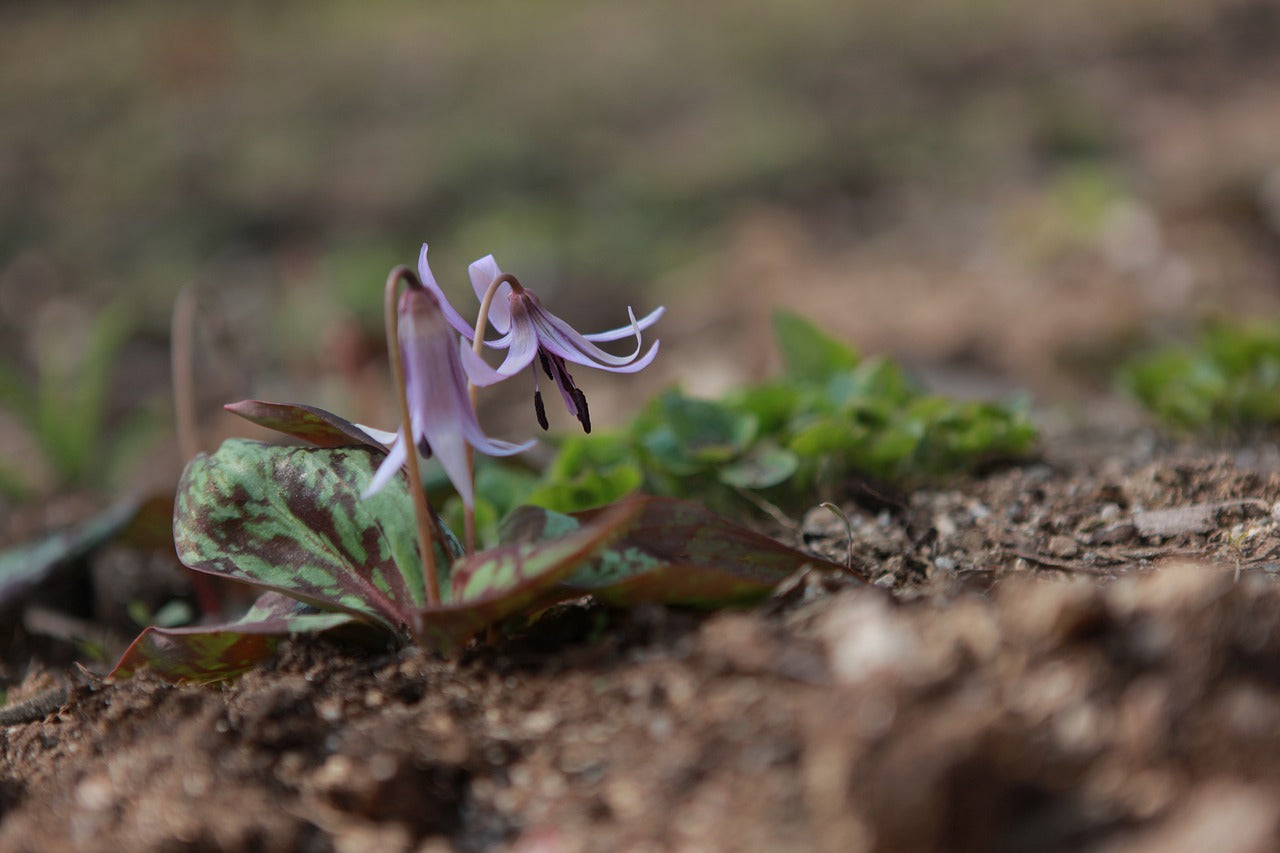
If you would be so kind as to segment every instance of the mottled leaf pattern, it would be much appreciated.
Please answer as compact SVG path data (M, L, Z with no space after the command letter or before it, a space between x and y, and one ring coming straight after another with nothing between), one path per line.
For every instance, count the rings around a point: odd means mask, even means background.
M280 639L296 633L316 633L353 623L356 617L343 613L323 613L311 606L280 593L269 592L263 594L240 620L227 624L166 629L149 627L137 637L109 675L118 678L128 677L145 665L165 680L207 683L239 675L273 654Z
M300 439L318 447L333 448L363 445L385 453L384 446L358 426L334 414L319 408L303 404L291 404L275 403L257 400L245 400L237 403L224 405L224 409L263 427Z
M189 464L180 485L174 515L174 537L180 559L193 569L234 578L272 590L238 623L209 627L145 630L113 672L124 677L146 663L170 680L212 681L238 674L271 653L279 637L299 631L321 631L341 625L381 625L402 640L416 639L447 651L455 649L485 627L517 614L532 612L558 599L587 592L615 604L658 602L709 607L748 603L764 597L782 580L804 564L842 569L735 524L692 502L644 496L571 516L523 506L503 524L502 546L457 560L445 574L444 604L427 609L406 478L397 477L387 489L367 501L359 498L382 456L364 447L324 448L283 447L232 439L211 456L201 455Z
M777 584L804 565L843 571L845 567L797 550L727 520L696 503L666 498L638 497L620 503L636 507L639 516L606 551L567 577L564 586L614 604L625 605L651 602L707 607L749 604L767 596ZM573 520L590 523L603 509L584 511L571 517L533 507L520 507L503 526L507 536L519 541L535 541L545 536L560 536Z
M320 449L276 446L232 438L211 456L201 454L188 465L179 487L174 520L174 537L179 559L193 569L238 579L332 609L338 609L377 620L406 639L412 634L416 611L425 601L423 571L416 546L415 524L405 476L395 478L384 491L364 501L360 497L382 457L366 448Z
M547 603L554 588L586 560L596 555L633 523L640 507L628 505L602 511L590 522L583 524L574 523L574 529L565 535L540 542L530 541L505 545L479 553L454 564L445 604L422 611L424 636L442 649L454 648L485 627L515 614Z

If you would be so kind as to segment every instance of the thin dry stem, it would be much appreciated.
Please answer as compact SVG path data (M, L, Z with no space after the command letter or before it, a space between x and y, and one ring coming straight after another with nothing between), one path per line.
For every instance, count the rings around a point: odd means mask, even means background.
M853 522L845 511L835 504L831 502L821 502L820 506L835 515L843 521L845 525L847 537L847 552L845 564L847 569L850 574L854 574L853 569L853 561L854 531Z
M197 303L195 285L189 283L183 286L176 297L171 318L171 378L178 445L184 464L202 452L195 389L195 328ZM191 572L190 578L201 615L217 619L221 613L221 598L212 578L199 572Z
M171 318L171 376L174 396L175 416L179 449L184 462L193 458L200 452L200 440L196 412L194 368L194 330L196 303L194 285L188 284L181 288L176 298Z
M399 345L397 300L399 282L403 278L410 288L423 286L414 271L402 264L389 272L385 292L386 331L389 358L400 409L402 438L406 445L406 465L417 524L419 544L426 573L426 604L433 607L440 603L440 592L434 545L436 530L421 479L416 445L413 438L410 414Z

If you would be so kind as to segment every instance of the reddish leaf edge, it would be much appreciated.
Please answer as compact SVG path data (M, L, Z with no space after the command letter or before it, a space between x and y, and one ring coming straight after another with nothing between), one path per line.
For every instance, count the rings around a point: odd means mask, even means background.
M160 678L173 683L207 684L238 676L274 655L276 647L282 639L303 634L318 634L345 628L352 628L367 635L375 631L382 637L386 634L382 627L339 612L296 612L292 615L273 616L265 619L173 628L148 627L139 634L125 651L107 677L116 680L130 677L145 668ZM266 593L263 597L278 596L284 606L291 605L297 610L304 609L304 604L274 593ZM216 649L211 656L209 647Z
M248 399L224 405L224 409L259 426L290 436L318 447L331 449L352 446L366 446L384 453L388 448L359 426L327 410L305 404L279 403L254 399Z
M527 581L491 594L464 601L423 608L420 612L422 620L417 639L424 646L446 652L454 651L481 630L522 613L532 613L545 608L551 600L564 599L565 595L555 590L578 566L624 535L640 514L642 505L625 500L602 508L596 517L569 535L546 543L562 546L568 541L573 543L570 552L564 555L554 569L539 574ZM514 554L524 543L509 543L462 560L454 569L465 568L468 561L480 561L504 554Z

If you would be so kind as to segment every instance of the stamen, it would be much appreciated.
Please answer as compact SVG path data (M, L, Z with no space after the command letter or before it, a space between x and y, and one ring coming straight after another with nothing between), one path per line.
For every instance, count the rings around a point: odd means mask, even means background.
M572 394L575 400L578 410L578 418L584 429L584 433L591 433L591 426L589 412L585 395L578 387L572 387Z
M534 398L535 413L539 424L544 431L549 430L549 424L545 410L545 408L540 390L535 389Z
M552 367L545 352L540 349L539 348L538 353L541 365L548 378L554 380L555 382L556 378L552 371Z

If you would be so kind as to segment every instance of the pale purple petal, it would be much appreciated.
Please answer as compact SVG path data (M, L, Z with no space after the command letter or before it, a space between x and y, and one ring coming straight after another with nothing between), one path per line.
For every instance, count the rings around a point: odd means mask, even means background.
M412 367L409 371L410 383L413 430L415 438L424 437L466 506L474 506L473 487L466 462L466 445L470 444L481 452L508 455L527 449L528 445L518 447L505 442L494 442L486 437L479 426L466 385L462 364L464 358L455 338L446 333L439 333L419 342L411 351ZM482 361L472 352L466 350L477 361Z
M636 330L637 350L629 356L617 356L600 349L573 328L565 321L543 308L540 304L534 303L530 312L544 345L553 343L557 351L563 349L565 353L558 353L567 359L586 366L597 367L596 361L603 365L621 366L630 363L639 355L641 347L640 333Z
M364 432L376 441L388 447L397 440L399 433L394 431L385 431L357 423L352 424Z
M485 295L493 281L503 274L491 253L469 265L469 275L478 300L483 303ZM511 323L509 304L512 289L509 283L504 282L497 290L491 302L488 317L489 323L500 333L507 332Z
M466 462L464 431L456 409L448 415L437 412L427 423L428 440L431 445L435 458L439 461L466 506L474 506L473 487Z
M621 339L635 333L636 328L642 331L652 326L665 312L665 307L660 307L644 317L636 321L629 306L628 311L632 318L632 323L618 328L599 333L582 335L585 339L594 342L607 342Z
M460 352L463 369L470 382L479 387L487 387L509 378L510 374L503 374L489 365L467 345L461 345Z
M539 343L537 332L532 319L529 315L528 307L522 300L518 300L514 306L514 311L511 316L510 341L506 358L497 369L498 373L508 376L513 375L531 364L536 356Z
M585 360L579 360L571 358L567 360L603 371L618 374L627 374L636 373L648 367L655 359L658 353L660 341L655 341L649 350L642 356L629 364L620 366L610 366L590 363Z
M637 350L629 356L615 356L594 345L561 319L535 304L530 313L536 325L540 342L543 347L570 362L584 366L616 373L634 373L647 367L657 355L657 341L642 358L636 359L640 352L640 342L637 340Z
M478 385L505 379L469 348L460 346L443 307L447 304L431 280L432 287L404 291L399 304L399 344L404 367L405 392L409 407L411 436L407 442L402 435L371 431L375 438L394 439L389 453L364 495L372 495L382 488L406 462L417 464L417 448L425 441L466 505L474 506L473 484L467 466L467 444L490 455L511 455L532 447L533 441L520 445L489 439L479 427L464 374L464 362ZM425 246L422 261L425 269Z
M510 347L512 339L512 332L509 328L508 331L499 338L485 341L486 346L496 349L506 349Z
M445 318L451 327L468 340L474 340L475 330L450 304L436 280L427 262L428 245L424 243L421 249L418 264L419 276L423 284L437 299Z
M521 443L515 443L487 437L481 431L478 422L472 422L476 425L474 434L469 426L463 425L468 442L478 451L490 456L511 456L525 451L533 447L537 442L534 438Z
M381 491L401 469L406 461L405 444L398 434L391 434L395 436L390 450L367 487L361 495L361 499L366 499Z

